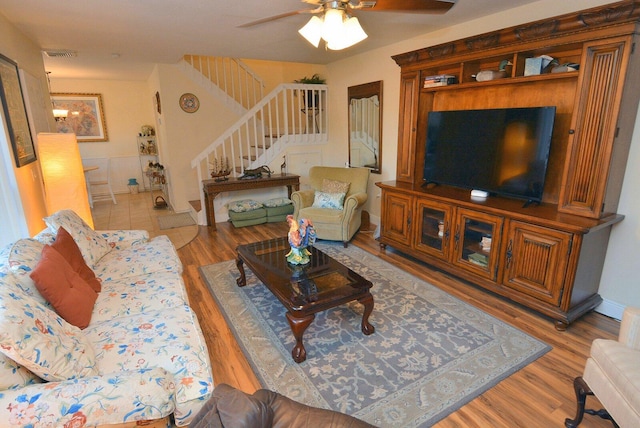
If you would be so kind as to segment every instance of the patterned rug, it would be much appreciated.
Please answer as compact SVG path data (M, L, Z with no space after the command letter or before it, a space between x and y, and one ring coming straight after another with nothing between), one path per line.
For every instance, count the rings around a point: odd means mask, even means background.
M189 213L179 213L177 214L171 214L159 216L157 217L160 230L163 230L180 227L193 225L197 224L195 222Z
M439 289L352 245L345 249L341 243L333 244L322 242L317 247L372 282L375 306L369 321L375 326L375 333L365 337L361 332L362 306L356 302L318 314L303 336L308 359L301 364L294 363L290 354L295 342L280 303L247 268L247 286L239 288L235 280L239 275L234 261L201 267L201 272L263 387L276 391L305 404L346 412L379 427L428 427L547 352L550 347L534 338L451 296Z

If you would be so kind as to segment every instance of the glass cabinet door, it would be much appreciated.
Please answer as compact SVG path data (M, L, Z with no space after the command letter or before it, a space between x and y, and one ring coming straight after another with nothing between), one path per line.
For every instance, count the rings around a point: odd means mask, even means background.
M429 201L424 201L418 200L416 210L417 215L415 220L417 223L417 232L415 236L415 248L419 251L448 260L449 258L451 213L453 209L450 205Z
M453 238L455 255L454 263L461 267L474 272L492 280L496 279L497 256L499 249L503 221L500 217L468 210L460 209L457 216L455 233Z

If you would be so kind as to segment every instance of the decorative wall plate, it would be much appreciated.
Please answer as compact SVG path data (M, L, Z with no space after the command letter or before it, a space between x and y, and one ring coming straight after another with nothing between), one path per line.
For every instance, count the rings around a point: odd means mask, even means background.
M200 103L196 95L189 93L185 93L180 96L179 102L180 106L184 111L188 113L192 113L196 112L199 108Z

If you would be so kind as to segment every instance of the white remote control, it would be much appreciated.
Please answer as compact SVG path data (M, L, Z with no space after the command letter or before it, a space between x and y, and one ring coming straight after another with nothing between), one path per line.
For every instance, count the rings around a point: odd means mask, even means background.
M474 198L485 198L489 196L489 192L484 191L480 190L474 190L471 190L471 197Z

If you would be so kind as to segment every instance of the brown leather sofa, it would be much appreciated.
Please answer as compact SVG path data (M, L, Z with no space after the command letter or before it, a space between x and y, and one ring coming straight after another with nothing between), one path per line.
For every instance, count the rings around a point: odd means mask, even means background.
M212 396L192 421L189 428L302 428L306 427L341 428L375 428L374 426L348 415L329 410L317 408L305 405L290 399L278 393L264 389L258 390L252 396L225 384L218 384L215 389Z

